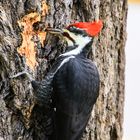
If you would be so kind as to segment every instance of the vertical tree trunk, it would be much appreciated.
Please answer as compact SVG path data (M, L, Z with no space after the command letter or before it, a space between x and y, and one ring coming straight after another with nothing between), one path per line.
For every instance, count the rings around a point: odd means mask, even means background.
M84 132L83 140L122 140L122 134L123 113L124 101L124 80L125 58L124 48L126 39L126 28L127 6L127 1L125 0L118 1L98 0L41 0L1 0L0 3L0 140L46 140L51 133L50 129L52 121L49 118L51 112L47 109L36 105L33 97L33 91L29 79L25 77L20 77L16 79L10 79L10 76L22 71L26 69L37 79L41 80L46 74L55 59L61 52L65 51L62 46L63 42L60 42L58 38L52 37L44 32L35 32L32 30L32 26L36 21L44 23L53 27L64 27L70 23L75 21L89 21L101 19L104 22L104 26L100 36L95 38L92 52L90 56L96 62L100 75L101 82L100 89L100 95L95 106L85 133Z

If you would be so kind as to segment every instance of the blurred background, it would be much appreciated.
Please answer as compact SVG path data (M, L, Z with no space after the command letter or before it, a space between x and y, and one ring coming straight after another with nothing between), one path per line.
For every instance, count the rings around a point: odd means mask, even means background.
M140 140L140 89L139 91L140 85L140 0L128 0L129 4L128 10L127 29L128 37L127 35L126 52L126 74L125 72L126 80L125 99L124 118L124 135L123 140Z

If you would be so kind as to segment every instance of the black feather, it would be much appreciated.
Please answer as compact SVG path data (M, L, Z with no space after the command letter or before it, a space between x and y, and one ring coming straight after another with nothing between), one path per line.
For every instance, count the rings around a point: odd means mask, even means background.
M56 107L56 134L57 140L79 140L81 137L88 121L90 116L90 114L98 96L99 90L99 75L96 67L94 63L84 57L80 56L75 56L75 58L71 59L59 69L54 78L53 82L54 96Z

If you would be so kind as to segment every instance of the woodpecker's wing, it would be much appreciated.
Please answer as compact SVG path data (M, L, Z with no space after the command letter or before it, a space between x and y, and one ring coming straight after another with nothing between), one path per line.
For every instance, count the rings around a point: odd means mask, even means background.
M57 71L57 70L61 63L64 58L65 57L59 57L54 64L51 69L47 74L45 78L41 81L34 81L36 80L31 81L33 89L34 89L35 97L38 104L48 106L49 108L49 106L52 101L52 93L53 89L52 84L54 76Z
M57 139L60 140L79 140L82 134L85 129L87 123L93 106L95 103L98 96L99 86L99 75L95 65L89 60L84 58L80 58L74 59L75 58L71 59L60 68L56 74L54 78L53 84L54 92L54 97L56 104L56 115L57 135Z
M52 101L51 97L52 93L53 88L52 90L52 83L51 85L52 79L47 80L45 79L41 81L34 81L30 82L32 83L32 88L33 86L35 98L37 102L37 104L44 106L49 107Z

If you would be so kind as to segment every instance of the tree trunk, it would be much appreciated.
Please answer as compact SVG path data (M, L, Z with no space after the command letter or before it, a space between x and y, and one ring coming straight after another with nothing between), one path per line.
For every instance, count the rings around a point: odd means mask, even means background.
M95 61L99 70L101 83L100 88L100 95L96 104L94 107L89 123L83 137L83 140L122 140L122 134L123 113L124 101L124 80L125 58L124 48L126 39L126 28L127 6L127 1L125 0L118 1L98 0L41 0L0 0L0 140L47 140L49 136L52 132L51 127L52 122L50 118L51 113L48 108L46 108L36 105L33 95L33 90L29 79L25 77L13 78L9 78L13 75L26 69L30 73L37 79L40 80L45 76L58 55L64 51L63 43L57 37L53 37L42 30L40 31L33 31L32 26L35 22L40 22L43 26L60 27L64 27L75 21L89 21L101 19L104 24L104 26L99 36L95 38L93 46L93 51L91 52L89 57Z

